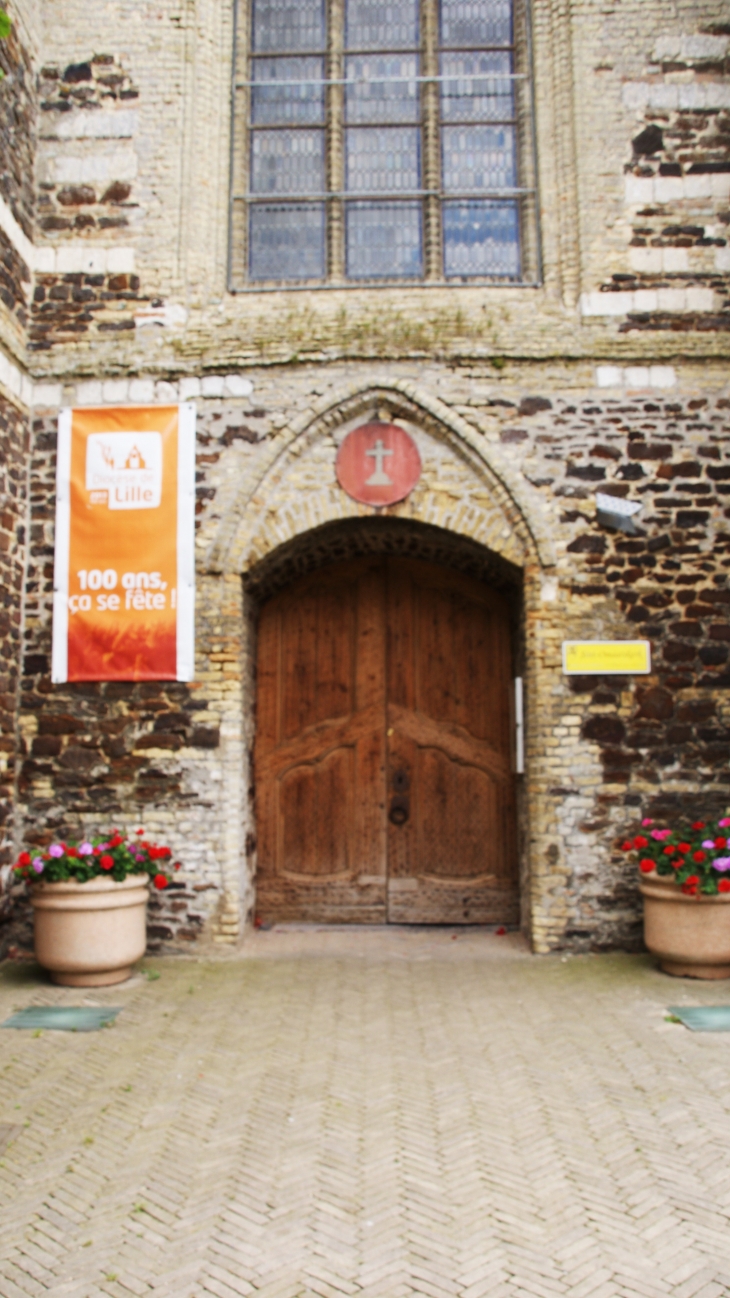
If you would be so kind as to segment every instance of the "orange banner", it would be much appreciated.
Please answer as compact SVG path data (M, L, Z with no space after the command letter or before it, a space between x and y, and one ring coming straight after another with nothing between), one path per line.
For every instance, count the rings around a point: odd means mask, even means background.
M56 563L57 576L54 609L54 680L154 680L189 679L192 674L191 645L192 542L194 474L194 429L190 469L190 406L78 409L61 413L59 444Z

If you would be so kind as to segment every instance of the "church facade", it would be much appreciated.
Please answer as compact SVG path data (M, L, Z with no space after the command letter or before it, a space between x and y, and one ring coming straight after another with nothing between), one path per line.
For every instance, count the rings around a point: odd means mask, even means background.
M236 942L252 920L520 924L537 952L636 945L640 932L639 888L620 844L643 820L726 811L730 749L730 25L720 0L680 4L657 0L154 0L65 0L63 22L47 0L16 0L0 86L0 435L2 447L1 926L3 949L23 938L26 910L9 872L19 846L120 824L168 841L182 867L152 914L152 944L185 951ZM196 404L196 657L193 681L53 683L51 676L56 450L60 409L180 403ZM373 505L342 486L337 456L356 429L397 429L417 451L418 471L399 500ZM649 674L565 674L563 642L649 641ZM368 473L390 477L384 433Z

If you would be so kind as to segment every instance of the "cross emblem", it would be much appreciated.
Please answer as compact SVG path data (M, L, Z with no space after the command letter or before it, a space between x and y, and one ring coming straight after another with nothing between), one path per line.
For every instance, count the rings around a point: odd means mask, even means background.
M385 457L393 455L393 450L385 447L381 438L379 437L372 448L366 451L366 455L375 461L374 471L366 481L365 486L393 486L392 480L384 471L383 464Z

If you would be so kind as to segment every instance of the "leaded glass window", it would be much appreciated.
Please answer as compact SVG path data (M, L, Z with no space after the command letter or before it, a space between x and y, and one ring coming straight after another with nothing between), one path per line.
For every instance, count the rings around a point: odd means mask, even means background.
M399 282L535 282L539 274L527 0L238 0L235 68L231 225L231 288Z

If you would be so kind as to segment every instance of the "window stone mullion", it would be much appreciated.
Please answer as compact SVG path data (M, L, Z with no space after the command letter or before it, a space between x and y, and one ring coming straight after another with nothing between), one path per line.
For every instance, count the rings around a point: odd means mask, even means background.
M423 152L422 169L423 185L425 189L435 191L424 199L424 258L426 279L437 280L442 279L442 252L440 200L438 196L441 190L441 172L439 110L439 84L424 82L421 86L422 144ZM421 0L421 75L426 76L437 76L439 71L438 46L438 0Z
M327 89L327 187L330 193L344 191L344 87L340 84L330 84ZM343 200L338 197L329 197L327 207L328 278L338 283L345 278L345 253L344 208ZM344 74L344 0L329 0L328 15L327 76L329 81L342 81Z

